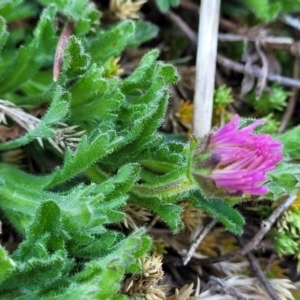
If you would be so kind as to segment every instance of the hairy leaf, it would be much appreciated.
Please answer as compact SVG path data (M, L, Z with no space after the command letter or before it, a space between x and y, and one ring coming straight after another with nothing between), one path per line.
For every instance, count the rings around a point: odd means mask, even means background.
M156 37L158 33L158 27L153 24L152 23L141 20L136 20L135 23L135 31L134 35L129 41L127 47L137 47L144 42Z
M245 223L244 219L240 213L235 209L227 202L223 200L215 199L211 199L207 200L201 195L199 191L191 192L190 199L194 207L200 209L204 211L212 217L217 219L230 231L236 234L242 234L242 227Z
M52 187L69 179L73 177L87 168L109 152L113 151L123 139L120 137L115 137L115 133L113 131L107 132L102 132L97 130L88 137L84 136L78 146L75 153L73 153L69 150L66 151L65 158L64 166L62 168L58 168L53 174L49 175L49 181L48 187Z
M101 31L91 44L89 50L91 54L92 58L92 62L94 62L100 65L104 63L110 57L119 55L128 43L130 38L133 37L135 30L135 26L133 21L123 21L108 31Z
M0 274L0 284L13 272L16 267L16 263L10 258L6 250L1 246L0 249L0 261L1 265Z
M53 24L56 11L54 6L49 6L42 14L38 25L35 30L33 39L28 43L21 46L15 58L11 60L9 64L5 64L6 69L5 76L0 78L0 93L4 93L9 91L16 90L20 85L24 83L36 74L36 73L46 61L49 54L53 52L55 44Z
M68 41L68 43L67 48L66 48L64 53L63 70L69 78L75 77L80 75L84 73L87 69L89 67L90 57L85 51L83 47L82 43L79 39L74 36L71 36Z

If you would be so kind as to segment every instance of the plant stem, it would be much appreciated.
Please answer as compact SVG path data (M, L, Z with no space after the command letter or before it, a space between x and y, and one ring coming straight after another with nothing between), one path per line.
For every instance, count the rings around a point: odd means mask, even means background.
M255 274L265 288L269 295L272 300L279 300L281 299L276 292L270 282L264 275L261 269L258 261L254 255L250 252L247 255L249 262ZM237 238L241 246L243 247L244 245L243 241L241 237L237 236Z
M185 266L189 262L195 251L201 242L210 231L215 225L218 222L216 221L218 220L214 219L203 228L197 232L196 237L192 242L189 249L187 253L183 259L183 263Z

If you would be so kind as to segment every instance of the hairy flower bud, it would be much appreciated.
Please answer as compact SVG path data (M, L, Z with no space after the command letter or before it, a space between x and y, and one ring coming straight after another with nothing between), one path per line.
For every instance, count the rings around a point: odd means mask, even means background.
M202 140L195 150L193 160L193 169L192 173L194 177L199 183L204 192L212 195L223 196L227 194L236 195L248 194L253 195L263 195L268 193L268 188L264 184L266 180L266 173L275 169L276 164L282 159L282 146L281 142L274 140L269 134L254 134L253 130L264 122L263 120L258 120L243 128L239 129L240 117L235 115L230 122L215 132L212 133Z

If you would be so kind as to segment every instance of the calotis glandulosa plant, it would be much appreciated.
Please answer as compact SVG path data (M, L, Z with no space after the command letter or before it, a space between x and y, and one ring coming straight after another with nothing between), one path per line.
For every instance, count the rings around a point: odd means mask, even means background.
M193 167L192 174L200 186L200 187L207 197L214 196L222 197L235 196L240 196L244 194L257 195L263 195L268 193L268 188L263 184L267 181L266 173L275 169L277 163L283 159L282 146L281 142L274 140L269 134L256 134L252 131L257 127L264 123L264 120L258 120L243 128L239 129L240 117L235 115L230 122L218 130L209 134L197 146L193 155Z

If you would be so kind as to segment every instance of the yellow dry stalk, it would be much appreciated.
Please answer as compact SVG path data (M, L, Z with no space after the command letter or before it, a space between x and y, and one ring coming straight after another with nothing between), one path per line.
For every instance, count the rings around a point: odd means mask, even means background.
M61 123L57 124L61 126L55 130L55 136L52 138L48 138L49 143L59 152L62 153L67 148L74 150L76 149L79 142L80 142L81 138L86 132L85 130L77 131L77 130L79 126L76 125L72 126L68 126L67 124Z
M179 204L184 208L184 210L181 215L181 218L185 225L191 233L198 225L202 225L203 224L203 220L206 215L200 210L193 207L191 203L187 202L183 202Z
M160 255L162 254L166 254L168 251L165 249L170 246L165 240L160 237L158 238L154 238L151 250L152 253L156 253Z
M22 166L22 159L24 159L26 155L22 149L20 148L16 149L15 149L4 152L1 153L1 162L6 163L17 168L21 168Z
M239 249L237 245L236 240L233 236L229 236L224 228L216 228L210 232L202 241L197 249L197 252L207 256L215 256L236 250Z
M167 296L167 300L191 300L192 298L191 296L194 292L193 283L191 284L187 284L183 286L183 287L178 290L179 289L176 289L174 294L168 297Z
M110 14L114 19L124 20L127 19L135 19L139 18L139 17L138 13L142 6L144 4L148 1L146 0L135 0L137 1L131 0L111 0L109 8Z
M147 289L145 296L147 300L166 300L165 292L157 288L153 288L151 287Z
M162 267L162 260L163 256L161 255L156 256L155 254L148 258L144 258L141 260L142 266L142 276L149 279L153 280L157 280L156 281L162 278L164 273L163 274Z
M283 259L276 259L268 266L267 267L266 277L269 278L288 278L288 274L289 270L290 269L282 267L283 261ZM265 264L269 263L269 259L266 259L266 260ZM262 266L263 269L266 269L265 266Z
M144 208L136 205L130 204L125 206L125 210L126 216L124 220L123 221L124 226L129 229L133 229L138 227L139 224L145 225L143 224L149 221L150 221L153 216L151 212Z
M144 297L149 300L165 300L166 298L165 294L166 286L158 285L158 281L162 278L164 274L162 270L162 255L155 256L155 253L152 257L148 258L144 258L140 261L142 268L141 274L136 274L125 280L123 287L123 292L130 296L135 297Z

